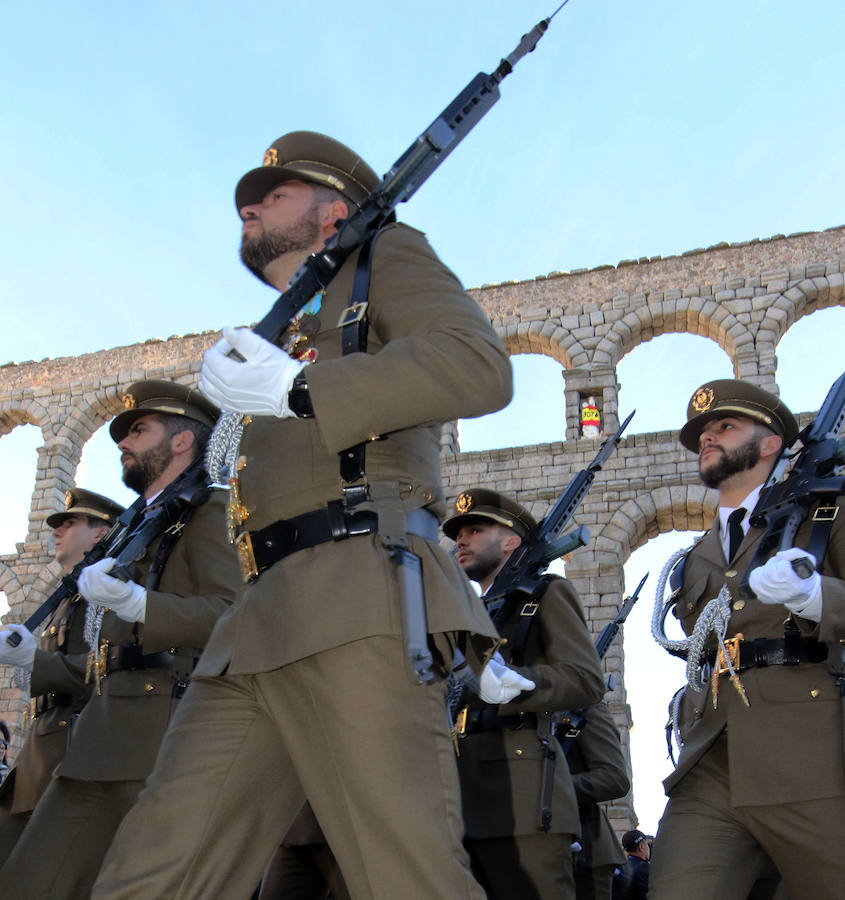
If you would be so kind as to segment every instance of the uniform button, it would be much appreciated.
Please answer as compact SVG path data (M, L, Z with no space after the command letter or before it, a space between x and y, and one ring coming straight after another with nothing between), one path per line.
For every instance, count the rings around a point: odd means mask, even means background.
M817 699L820 693L818 689L813 689L810 691L810 695L812 699Z
M730 569L724 572L725 576L726 577L731 578L736 577L737 573L737 570Z
M515 750L515 755L518 756L518 757L523 755L523 750L518 748L518 749Z
M148 693L152 692L154 691L154 687L151 683L146 683L144 686L144 690Z
M433 496L433 495L431 490L426 489L424 492L423 497L426 502L432 501L431 500Z
M240 455L236 462L236 470L240 472L246 467L247 463L247 457L244 455Z
M688 612L689 611L693 611L695 607L695 603L691 601L687 605Z
M55 635L57 631L57 630L56 626L51 626L49 630L50 635Z
M58 724L59 724L60 727L66 727L68 723L64 720L60 720Z
M46 629L41 632L41 637L43 638L47 636L48 632Z
M733 603L732 607L734 611L741 611L745 606L745 601L741 599Z

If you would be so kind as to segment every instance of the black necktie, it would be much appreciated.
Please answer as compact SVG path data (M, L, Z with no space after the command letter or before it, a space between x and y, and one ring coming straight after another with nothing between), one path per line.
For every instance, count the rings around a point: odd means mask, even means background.
M728 561L732 560L738 551L744 537L744 532L741 524L746 514L746 509L743 507L735 509L729 516L728 521L729 548Z

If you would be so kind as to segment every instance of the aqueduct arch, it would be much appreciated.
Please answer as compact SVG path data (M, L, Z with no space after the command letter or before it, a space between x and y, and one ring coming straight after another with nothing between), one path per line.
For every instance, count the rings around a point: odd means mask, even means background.
M618 265L549 275L527 281L485 286L470 292L487 313L511 353L540 353L558 360L563 369L567 428L565 441L461 454L454 422L444 427L441 453L444 482L449 498L469 484L480 483L513 494L538 517L543 515L568 482L595 455L596 441L579 437L578 421L582 396L596 396L606 433L618 427L617 365L635 347L663 333L692 333L716 341L730 357L736 376L776 391L777 343L795 321L815 310L845 304L845 227L695 250L673 257L621 261ZM21 621L41 602L60 572L49 556L46 517L62 505L64 493L72 485L84 444L99 427L121 409L120 395L131 382L143 378L170 378L187 383L195 382L202 353L218 338L218 332L205 332L72 357L0 366L0 436L26 421L39 425L43 434L27 531L14 555L0 557L0 588L9 598L11 619ZM590 528L594 540L573 555L567 571L581 595L592 630L597 634L613 617L623 594L622 566L632 551L660 532L707 528L715 507L715 497L699 486L694 457L679 447L676 431L628 435L606 466L576 518ZM617 680L610 704L620 725L630 724L621 648L610 652L604 666ZM0 686L0 716L19 729L25 705L18 689ZM629 803L616 808L617 824L624 827L633 814Z

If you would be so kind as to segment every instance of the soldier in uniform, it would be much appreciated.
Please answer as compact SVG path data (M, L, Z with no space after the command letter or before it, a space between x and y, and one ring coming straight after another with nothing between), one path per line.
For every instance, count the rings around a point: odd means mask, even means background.
M39 641L23 625L12 625L0 632L0 662L19 666L30 673L32 720L25 740L9 776L0 787L0 867L5 862L23 831L35 806L48 786L53 771L63 757L68 744L71 724L86 702L91 689L76 671L65 664L65 656L76 658L83 672L89 648L83 637L85 605L78 594L64 599L43 626ZM66 494L66 508L47 517L46 524L53 529L54 555L65 574L69 573L107 532L124 508L100 494L74 487ZM17 647L10 646L6 639L13 631L23 638Z
M798 530L794 548L777 552L751 573L750 585L756 597L741 597L737 587L765 531L748 520L784 442L792 442L797 430L795 419L782 401L753 385L731 379L707 383L694 393L680 437L685 448L698 454L701 480L719 493L719 512L711 528L687 555L674 609L686 634L691 634L707 605L727 585L726 614L713 621L727 621L726 648L738 677L732 679L726 661L716 657L716 638L710 632L705 683L688 687L687 702L694 701L693 721L684 728L684 744L676 769L664 783L669 800L655 840L649 897L660 900L744 899L772 859L791 895L821 900L842 897L845 867L841 850L845 836L845 780L843 776L842 697L837 680L843 672L841 645L845 637L845 517L837 516L842 498L813 521L813 514ZM806 548L818 521L832 525L826 545L808 578L796 571L791 562L808 554Z
M443 703L453 640L481 658L495 645L495 630L461 572L437 543L437 523L445 508L440 476L439 441L442 422L499 409L511 396L510 360L486 318L417 230L395 223L384 228L371 246L370 272L357 249L274 345L248 330L224 329L224 340L205 355L199 386L222 408L243 415L241 443L228 415L213 436L208 460L224 459L233 490L229 516L249 581L239 601L217 626L139 803L123 825L94 890L94 897L247 895L308 797L353 897L482 898L463 850L456 770ZM310 253L321 250L341 220L380 182L374 172L350 148L314 132L293 132L276 141L264 155L264 165L241 178L235 196L242 229L241 259L262 280L281 291ZM402 641L431 635L433 681L419 685ZM229 357L232 348L247 362Z
M529 603L508 601L494 613L494 621L506 642L502 648L503 660L537 687L505 703L490 703L483 681L465 692L468 705L456 718L458 761L467 845L475 872L491 899L575 897L571 846L580 830L577 799L568 765L550 725L553 711L581 708L601 701L605 683L577 595L566 579L548 576ZM475 487L458 495L454 515L443 524L444 534L456 541L458 565L486 592L514 550L536 523L529 513L514 500L489 490ZM544 780L551 809L551 821L540 826ZM557 757L547 761L544 745ZM530 623L526 633L522 626L528 619Z
M98 609L106 607L95 642L98 652L93 671L73 655L53 660L67 668L69 677L95 684L90 698L76 722L68 749L19 841L0 874L0 897L6 900L45 898L75 900L87 896L116 830L152 768L174 704L219 616L229 606L240 586L239 567L222 525L225 505L221 494L213 494L206 504L187 508L137 563L132 581L124 582L108 574L114 562L108 558L82 570L78 587L89 608L86 632L96 623ZM138 492L136 521L154 511L162 492L192 465L197 466L218 412L198 391L172 382L150 381L134 383L125 395L128 408L111 422L110 433L120 449L124 483Z
M626 862L625 853L600 803L624 797L631 788L619 735L619 731L605 701L583 711L583 719L579 723L580 731L573 737L564 737L562 744L571 773L577 799L581 829L579 841L581 848L574 856L576 900L610 900L614 869ZM564 721L558 728L558 733L565 732L567 725Z

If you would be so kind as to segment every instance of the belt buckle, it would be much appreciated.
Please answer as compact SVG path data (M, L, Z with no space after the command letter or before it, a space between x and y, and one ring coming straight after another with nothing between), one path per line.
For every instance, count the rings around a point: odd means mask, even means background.
M826 504L818 507L814 512L812 517L812 521L833 522L836 518L840 509L834 504Z
M740 643L743 638L743 634L739 634L733 638L725 639L724 644L727 651L727 659L721 647L718 647L714 675L717 676L730 672L732 667L734 671L738 670L739 666Z
M368 307L368 302L360 302L352 305L343 310L339 319L336 327L342 328L360 321L364 316Z
M259 570L255 558L251 537L249 531L243 531L236 536L235 540L235 544L240 562L243 581L248 584L255 580L259 574Z

